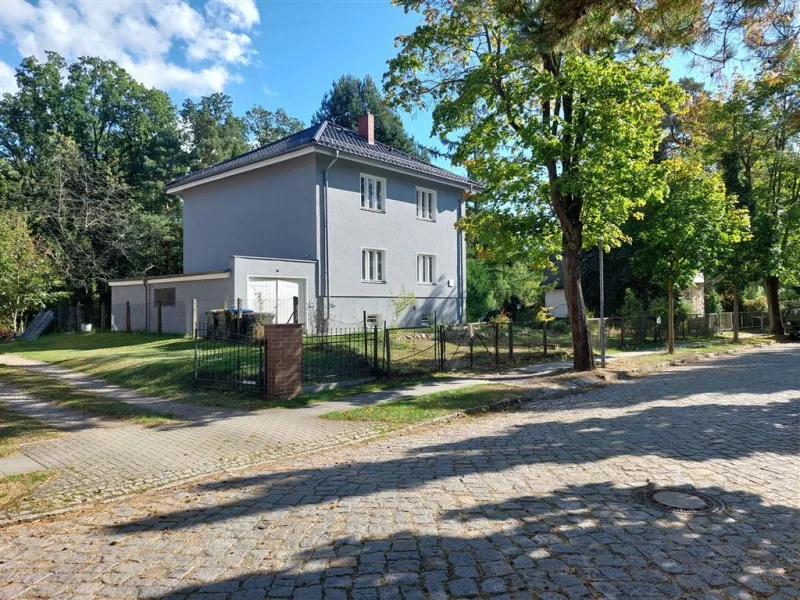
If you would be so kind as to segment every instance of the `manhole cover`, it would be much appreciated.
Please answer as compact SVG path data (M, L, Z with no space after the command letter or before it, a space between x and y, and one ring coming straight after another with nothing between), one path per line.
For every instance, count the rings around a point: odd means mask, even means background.
M724 507L721 501L708 495L687 488L665 487L663 488L648 488L638 493L641 501L648 505L660 509L685 514L709 514L721 511Z

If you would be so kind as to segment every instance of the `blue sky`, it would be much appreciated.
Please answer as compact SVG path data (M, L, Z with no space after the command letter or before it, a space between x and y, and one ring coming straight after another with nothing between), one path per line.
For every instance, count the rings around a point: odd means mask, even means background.
M397 54L393 43L398 34L411 32L420 20L417 14L406 14L387 0L274 1L270 0L152 0L121 1L67 0L0 0L0 91L14 91L13 71L22 57L33 54L43 59L45 50L55 50L71 60L86 53L116 60L142 82L168 91L178 105L186 98L222 90L233 98L236 112L243 113L256 103L271 109L284 107L289 114L308 122L334 79L348 72L359 77L370 74L379 85L388 59ZM407 129L420 141L429 145L431 121L428 113L402 114ZM687 71L686 61L678 57L669 61L676 79Z

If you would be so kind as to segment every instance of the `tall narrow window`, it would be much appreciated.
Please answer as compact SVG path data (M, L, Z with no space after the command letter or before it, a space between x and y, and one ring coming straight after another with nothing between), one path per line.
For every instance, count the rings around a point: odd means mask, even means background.
M421 284L431 284L435 283L436 274L435 271L435 267L436 259L434 255L429 255L419 254L417 257L417 282Z
M385 251L374 249L362 249L362 281L369 282L385 282L384 273Z
M385 204L385 195L386 183L385 179L363 174L362 173L360 186L361 194L361 209L383 212Z
M424 220L434 221L436 212L436 191L422 188L416 188L417 218Z

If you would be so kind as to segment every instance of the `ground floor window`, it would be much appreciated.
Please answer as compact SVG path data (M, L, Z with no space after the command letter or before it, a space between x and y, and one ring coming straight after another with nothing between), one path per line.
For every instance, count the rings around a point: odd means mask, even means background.
M362 281L369 282L385 282L384 266L385 262L385 251L376 249L362 249Z
M419 254L417 257L417 282L423 284L433 284L435 281L435 262L436 264L435 256L431 255Z

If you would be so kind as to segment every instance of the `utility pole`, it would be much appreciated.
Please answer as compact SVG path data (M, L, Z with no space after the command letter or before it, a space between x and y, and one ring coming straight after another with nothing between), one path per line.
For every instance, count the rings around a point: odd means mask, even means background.
M602 238L601 238L598 246L599 252L599 281L600 303L600 336L601 358L601 368L605 368L606 364L606 342L605 333L604 310L604 270L603 261L604 255Z

